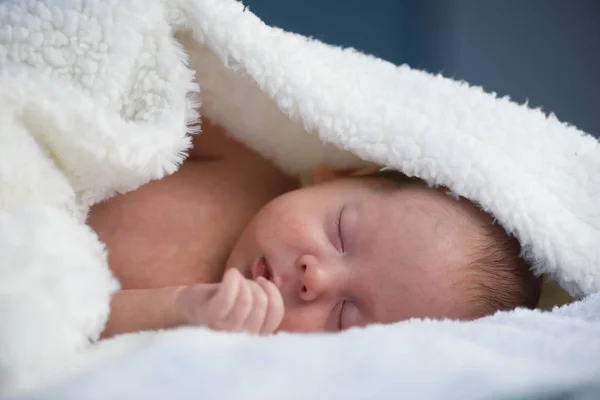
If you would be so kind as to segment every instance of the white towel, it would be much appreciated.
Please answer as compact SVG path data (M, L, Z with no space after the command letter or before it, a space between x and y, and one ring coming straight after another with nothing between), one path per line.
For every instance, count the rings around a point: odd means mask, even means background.
M109 296L118 288L108 269L102 245L84 222L89 206L117 192L126 192L176 170L190 144L187 126L198 118L195 109L226 127L235 136L289 172L303 172L325 161L335 167L361 166L370 161L446 187L478 203L518 237L537 272L547 272L574 295L594 294L600 287L600 149L597 139L538 111L483 92L480 88L388 63L352 50L344 50L267 26L235 0L5 0L0 3L0 319L0 394L39 387L61 375L100 334L107 316ZM347 335L365 344L378 328ZM298 338L289 340L309 346L311 339ZM466 332L479 326L476 322L463 325ZM232 337L205 334L226 341ZM406 368L401 358L396 368ZM588 346L597 345L590 335Z

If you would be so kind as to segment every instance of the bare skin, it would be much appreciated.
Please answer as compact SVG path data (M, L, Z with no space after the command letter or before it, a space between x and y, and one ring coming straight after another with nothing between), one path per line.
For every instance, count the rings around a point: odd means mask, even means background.
M207 125L196 139L193 153L176 174L94 207L90 214L89 223L108 247L110 267L122 284L122 290L114 296L104 337L138 330L167 328L182 325L201 325L220 330L271 333L277 330L298 331L335 331L375 323L389 323L413 317L469 318L464 295L455 288L455 282L463 278L471 247L487 218L469 202L454 200L443 193L420 184L396 185L373 179L345 178L297 190L297 182L243 146L225 136L221 129Z
M122 289L146 289L200 283L215 283L220 281L232 246L248 222L267 202L281 194L297 188L297 179L288 176L244 146L226 136L221 128L215 125L205 124L202 129L202 134L194 137L194 146L190 156L176 173L159 181L150 182L136 191L115 197L93 207L87 222L97 233L109 250L109 266L121 283Z
M103 333L104 337L131 331L174 327L189 322L190 317L174 311L178 292L184 287L199 283L207 284L220 282L233 244L249 221L269 200L298 187L297 179L288 176L249 149L228 137L220 127L206 123L202 126L202 134L193 138L194 147L189 157L174 175L150 183L133 192L118 196L92 207L87 221L109 249L109 266L120 282L122 290L113 297L110 318Z

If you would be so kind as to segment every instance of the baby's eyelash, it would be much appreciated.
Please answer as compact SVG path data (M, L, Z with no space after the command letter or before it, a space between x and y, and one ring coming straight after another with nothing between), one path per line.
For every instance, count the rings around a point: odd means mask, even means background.
M342 232L342 215L345 208L346 207L342 207L338 216L337 226L338 230L338 235L340 240L341 246L341 251L343 252L345 251L344 246L344 242Z

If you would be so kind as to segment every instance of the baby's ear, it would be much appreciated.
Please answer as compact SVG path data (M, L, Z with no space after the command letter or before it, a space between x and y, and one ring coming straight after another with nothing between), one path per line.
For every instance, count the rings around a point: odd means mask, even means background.
M317 184L322 183L341 178L355 176L360 176L367 175L375 173L379 171L379 167L371 167L352 169L347 169L335 170L329 167L325 166L319 166L313 170L312 177L312 183Z

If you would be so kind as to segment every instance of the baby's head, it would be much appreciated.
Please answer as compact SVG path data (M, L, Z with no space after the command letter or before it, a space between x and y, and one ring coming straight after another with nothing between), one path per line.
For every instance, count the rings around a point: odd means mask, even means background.
M536 306L540 290L540 283L520 256L520 245L479 208L465 199L454 199L441 189L430 188L424 183L393 172L387 172L361 177L347 177L318 184L282 195L269 203L251 221L232 250L227 266L239 268L247 277L265 276L273 281L281 291L287 310L280 329L292 331L332 331L374 323L390 323L414 317L472 319L501 310Z

